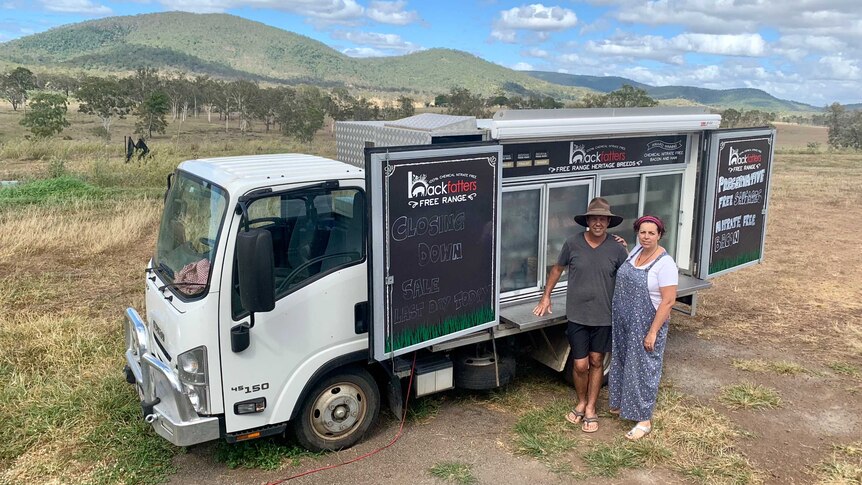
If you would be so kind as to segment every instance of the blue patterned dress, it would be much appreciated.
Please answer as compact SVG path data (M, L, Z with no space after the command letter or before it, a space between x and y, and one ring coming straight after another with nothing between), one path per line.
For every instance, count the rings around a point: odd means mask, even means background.
M617 273L612 308L613 327L612 354L609 381L609 397L611 409L620 409L620 416L625 419L636 421L645 421L651 419L657 396L662 367L663 355L668 329L668 321L664 322L657 335L654 351L648 353L644 347L643 341L656 316L656 310L650 298L648 287L648 271L663 257L668 256L665 251L648 266L642 269L636 268L630 259L620 267Z

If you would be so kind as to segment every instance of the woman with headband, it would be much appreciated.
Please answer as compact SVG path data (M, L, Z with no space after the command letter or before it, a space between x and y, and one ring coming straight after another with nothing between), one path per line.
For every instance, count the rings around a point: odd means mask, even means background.
M656 401L661 374L663 354L667 335L671 309L675 301L678 282L678 269L672 258L659 243L665 232L664 223L657 217L648 215L635 220L634 227L638 242L623 265L618 269L613 297L612 317L613 321L612 354L609 383L610 412L637 423L625 436L631 440L638 440L652 431L651 419Z

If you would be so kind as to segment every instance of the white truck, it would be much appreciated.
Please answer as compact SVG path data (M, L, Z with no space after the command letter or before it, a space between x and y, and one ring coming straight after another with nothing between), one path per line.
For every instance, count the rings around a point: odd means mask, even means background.
M183 161L169 181L155 252L146 270L146 319L133 308L126 309L126 379L137 387L144 416L158 434L180 447L222 438L232 442L292 432L303 446L317 450L346 448L356 443L375 421L383 398L399 413L403 397L402 381L413 374L416 396L458 387L475 390L509 383L515 372L513 353L528 348L534 357L559 371L566 367L569 351L563 332L565 277L554 295L554 316L538 318L531 314L563 239L578 229L572 220L593 196L603 195L625 220L618 233L632 242L631 221L645 213L662 215L669 229L664 242L681 268L679 295L682 310L695 311L697 290L710 286L706 279L761 261L774 136L772 129L720 131L718 115L695 109L505 111L488 120L425 114L395 122L345 122L337 126L339 161L290 153ZM429 276L398 282L399 250L385 245L469 229L470 206L425 218L389 219L386 177L396 171L391 160L420 156L423 160L468 158L477 152L489 153L496 188L488 194L495 211L480 239L489 234L493 256L479 273L493 293L480 318L445 331L417 331L397 346L391 340L393 328L411 319L423 322L446 303L447 280L434 274L452 261L478 265L460 254L470 247L438 244L446 252L425 253L420 264ZM449 190L444 201L468 203L478 179L456 171L430 179L410 168L410 207L439 204L439 192ZM394 293L417 304L395 307ZM403 357L415 351L415 366ZM474 295L463 291L465 306Z

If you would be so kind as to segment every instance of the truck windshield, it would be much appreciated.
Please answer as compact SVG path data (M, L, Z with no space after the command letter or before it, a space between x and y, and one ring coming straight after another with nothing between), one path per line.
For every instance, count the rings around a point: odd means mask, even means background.
M210 183L190 176L182 172L178 172L176 178L167 195L163 217L160 226L154 261L156 267L165 280L181 293L188 296L200 295L209 283L211 265L214 259L220 227L225 213L227 198L224 190Z

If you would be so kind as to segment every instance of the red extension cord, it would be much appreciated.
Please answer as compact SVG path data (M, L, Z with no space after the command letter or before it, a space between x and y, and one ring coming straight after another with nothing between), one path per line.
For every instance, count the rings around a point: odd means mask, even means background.
M416 358L416 355L414 351L413 362L411 369L411 373L402 417L398 432L389 443L375 450L350 460L337 464L314 469L291 476L287 478L266 483L269 485L277 485L290 480L315 473L339 467L348 464L356 462L369 457L381 451L386 449L395 443L401 436L408 409L407 408L411 390Z

